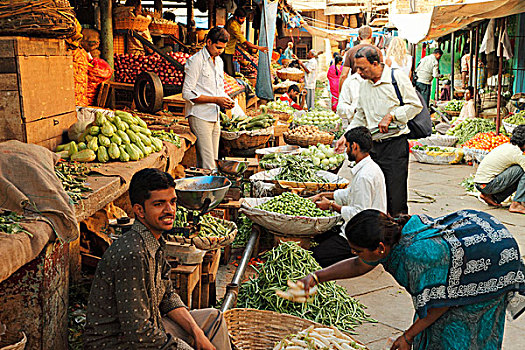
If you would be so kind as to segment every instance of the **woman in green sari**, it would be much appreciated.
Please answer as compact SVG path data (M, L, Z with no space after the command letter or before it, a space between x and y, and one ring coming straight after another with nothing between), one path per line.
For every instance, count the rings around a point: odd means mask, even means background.
M518 317L525 308L524 298L525 288L524 266L521 260L517 243L508 230L494 217L486 213L472 210L464 210L435 219L422 215L406 216L394 219L376 210L366 210L353 217L346 227L346 235L353 252L356 256L315 272L302 279L306 289L326 281L356 277L367 273L380 264L411 294L415 309L414 323L395 341L391 349L460 350L489 350L501 348L505 321L505 312L509 311L514 318Z

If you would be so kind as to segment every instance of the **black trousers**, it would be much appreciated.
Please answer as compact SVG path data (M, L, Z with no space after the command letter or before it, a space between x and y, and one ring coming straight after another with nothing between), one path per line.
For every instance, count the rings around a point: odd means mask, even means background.
M221 56L222 59L224 63L224 71L229 75L233 77L234 75L233 55L223 53Z
M341 226L337 225L329 231L315 237L314 241L319 244L311 249L314 258L323 268L354 256L351 251L348 241L344 238L340 236Z
M431 84L426 84L418 82L416 82L415 86L416 90L420 92L423 97L425 101L427 106L429 106L431 90L432 87Z
M379 166L382 170L385 178L387 197L387 209L389 214L393 216L404 213L408 213L407 196L408 198L408 174L409 152L409 147L406 134L398 137L373 142L373 146L370 153L371 157Z

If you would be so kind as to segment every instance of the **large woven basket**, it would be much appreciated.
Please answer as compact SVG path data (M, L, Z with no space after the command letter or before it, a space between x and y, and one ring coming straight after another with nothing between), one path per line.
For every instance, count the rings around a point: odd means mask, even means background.
M24 350L27 342L27 338L24 332L16 333L11 332L7 331L6 334L2 335L0 342L0 350Z
M306 137L299 137L286 132L283 135L286 143L293 145L298 145L302 147L307 147L312 145L316 145L320 143L322 144L331 145L334 139L334 135L326 133L327 134L320 134L310 135Z
M152 34L173 34L178 33L178 25L175 23L161 23L151 22L150 26L149 24L149 29Z
M232 340L236 347L241 350L264 350L273 349L277 343L287 336L296 333L311 326L320 327L328 327L318 323L291 315L268 311L252 309L235 308L226 311L224 315ZM351 337L348 333L344 332L347 336Z
M234 133L223 131L221 131L221 140L223 144L226 149L248 149L257 147L266 144L273 134L274 130L273 126L268 128L254 131L250 132L240 132ZM231 137L232 134L236 134L235 137Z
M459 111L451 111L445 110L445 113L449 115L450 116L459 116L461 112Z
M140 32L147 30L150 24L151 19L143 16L137 17L127 16L118 17L114 18L114 29L119 30L136 30Z
M294 73L284 72L277 70L279 71L276 71L277 76L282 80L290 80L298 82L299 81L304 77L304 73Z

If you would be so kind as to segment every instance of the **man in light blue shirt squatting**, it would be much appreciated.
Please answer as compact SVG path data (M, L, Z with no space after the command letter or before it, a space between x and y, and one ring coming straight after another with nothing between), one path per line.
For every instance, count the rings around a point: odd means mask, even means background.
M216 169L215 161L218 157L220 133L220 122L219 113L221 108L226 109L233 109L234 103L224 91L224 64L220 57L229 39L229 34L224 28L214 27L208 32L206 40L206 46L187 60L185 67L185 78L183 87L182 96L186 101L186 112L191 130L196 136L197 164L198 168L211 169Z

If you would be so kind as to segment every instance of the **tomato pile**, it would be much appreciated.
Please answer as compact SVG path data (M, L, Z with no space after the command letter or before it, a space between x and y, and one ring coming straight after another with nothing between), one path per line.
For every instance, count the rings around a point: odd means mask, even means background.
M496 135L496 132L488 132L486 133L480 133L476 134L473 138L463 144L462 147L474 148L474 149L490 151L502 144L510 142L510 138L502 134Z

